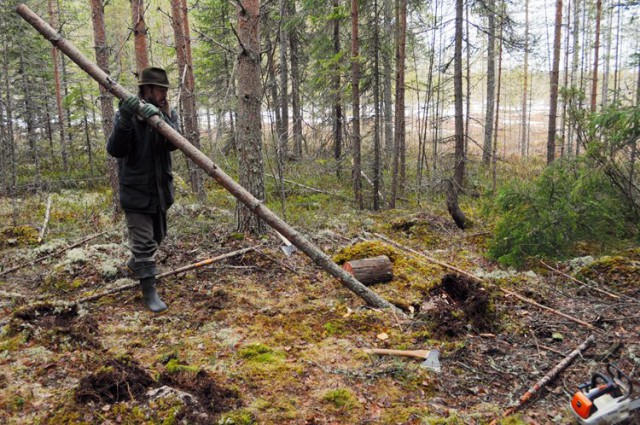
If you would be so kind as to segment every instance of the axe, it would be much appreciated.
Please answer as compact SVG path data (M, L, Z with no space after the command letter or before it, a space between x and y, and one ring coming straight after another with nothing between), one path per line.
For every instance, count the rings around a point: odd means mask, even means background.
M439 355L440 353L438 349L424 350L399 350L389 349L367 348L362 350L368 354L391 355L409 357L422 359L424 360L420 365L420 367L426 368L438 373L441 372L441 366L439 360Z
M291 242L280 233L276 230L274 229L275 232L282 241L284 244L280 247L287 257L291 256L297 249Z

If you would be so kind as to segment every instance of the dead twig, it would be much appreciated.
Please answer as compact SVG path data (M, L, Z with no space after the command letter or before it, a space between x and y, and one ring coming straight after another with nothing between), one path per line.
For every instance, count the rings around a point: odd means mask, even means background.
M97 233L69 246L50 254L43 256L31 261L26 262L11 268L5 270L0 272L0 276L7 274L25 267L30 265L34 265L43 261L49 258L54 257L73 248L77 247L98 237L108 232L104 231L102 231L104 232Z
M50 216L51 207L52 203L52 195L49 195L48 197L45 215L43 224L38 237L37 242L40 243L43 241L47 228Z
M374 236L396 247L405 251L424 258L431 262L458 273L478 282L486 284L499 290L505 294L537 307L574 322L593 330L601 331L591 324L566 314L547 306L540 304L533 300L489 282L473 274L446 263L433 258L423 253L398 243L380 234L374 233Z
M574 282L587 288L603 294L611 298L616 299L616 300L621 298L617 295L597 287L593 285L589 285L551 266L542 261L539 262L550 270L564 277L569 279ZM637 300L633 300L634 302Z
M516 405L509 408L503 413L502 417L508 416L514 413L550 382L554 379L574 361L576 357L580 355L594 343L595 338L592 334L587 339L543 377L530 388L525 393L520 399ZM497 423L497 419L491 422L493 424Z
M250 247L234 251L196 263L181 267L177 269L156 275L156 279L160 280L167 277L201 267L229 258L244 254L250 251L257 249L260 245ZM94 300L139 286L139 282L134 282L132 283L111 288L102 292L81 298L75 301L78 304L89 302Z
M272 262L288 270L297 275L301 275L298 271L293 268L274 258L261 250L256 250L256 254L257 253Z

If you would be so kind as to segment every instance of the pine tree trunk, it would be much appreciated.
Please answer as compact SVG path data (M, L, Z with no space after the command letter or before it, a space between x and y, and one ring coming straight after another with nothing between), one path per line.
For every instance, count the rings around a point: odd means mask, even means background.
M298 34L299 30L297 26L289 31L290 60L291 78L291 99L292 109L293 155L297 158L302 158L303 154L302 143L303 145L302 123L303 118L300 91L301 80L300 82L300 71L299 58L300 52L299 46L300 42ZM287 4L289 16L295 17L297 13L295 6L295 0L288 0Z
M528 71L529 57L529 32L530 28L529 15L529 0L525 0L525 26L523 76L523 85L521 109L522 109L521 122L521 129L520 152L521 156L525 157L527 153L528 135L528 127L529 127L527 106L528 108L528 77L529 69Z
M238 138L237 142L240 162L239 173L240 185L245 188L254 196L261 201L265 199L264 176L264 168L262 154L262 141L261 106L262 92L260 58L260 38L259 34L260 14L260 0L245 0L238 4L238 21L237 30L241 50L238 56L238 113L237 124ZM238 231L258 235L264 232L264 226L261 220L256 216L244 204L237 202L237 225Z
M381 199L380 200L381 172L381 128L380 105L379 101L380 97L380 67L379 63L380 41L380 29L378 9L378 1L374 0L373 5L374 9L373 42L373 89L374 123L374 152L373 175L373 211L379 211Z
M560 151L560 157L565 157L565 152L571 156L571 149L567 141L567 129L568 125L567 120L568 100L564 97L562 100L562 116L560 134L559 138L561 142ZM567 29L565 37L564 64L564 77L563 86L568 88L569 76L569 49L568 49L570 38L571 3L571 0L567 0L567 4L566 19L565 24Z
M109 74L109 54L106 36L106 28L104 18L104 8L102 0L91 0L92 17L94 40L96 63L105 73ZM108 137L112 130L114 118L113 101L113 97L110 92L98 84L100 92L100 107L102 119L102 123L103 137ZM112 192L112 205L113 211L117 214L121 209L119 201L119 184L117 163L116 159L108 155L107 164L107 171Z
M188 17L183 12L186 10L182 0L171 0L172 16L171 22L173 27L177 61L179 72L181 93L180 100L181 108L183 112L183 120L185 131L185 136L196 148L200 149L200 135L198 123L196 99L195 94L195 85L192 65L190 61L191 53L189 36L188 32ZM202 203L206 198L201 174L197 168L191 161L187 160L190 182L192 190Z
M79 83L80 95L81 96L80 101L82 106L83 114L83 120L86 146L89 165L90 173L91 176L94 176L94 170L93 153L91 141L91 137L89 131L88 116L88 112L84 97L84 93L82 83Z
M547 164L551 164L555 159L556 131L557 112L558 100L559 71L560 53L562 18L562 11L563 5L562 0L556 0L555 28L554 31L553 54L553 60L550 78L550 97L549 118L547 144Z
M361 176L361 150L360 127L360 92L359 88L360 80L360 68L358 22L358 0L351 0L351 17L352 29L351 58L352 98L352 112L353 116L352 123L352 134L353 166L352 175L354 190L354 198L357 209L363 209L363 202Z
M468 158L469 129L470 123L471 82L470 73L471 75L471 50L469 22L469 10L471 6L467 3L465 3L465 17L466 29L465 27L466 43L466 98L464 134L464 153L465 159Z
M25 114L25 121L27 133L27 137L35 169L35 176L34 178L36 186L39 187L41 183L40 168L40 159L35 130L34 119L33 115L34 109L33 100L31 92L31 83L29 79L24 60L24 52L20 50L20 73L22 73Z
M333 98L333 128L334 150L334 158L337 163L336 172L338 177L340 177L340 162L342 154L343 134L343 125L341 87L341 76L340 63L335 63L333 70L332 80ZM341 52L340 38L340 20L337 16L333 21L333 51L336 56ZM333 7L335 15L340 5L340 0L333 0Z
M590 109L593 113L596 109L597 102L598 80L599 57L600 31L601 27L602 5L602 0L597 0L596 5L596 20L595 31L594 54L591 95L590 104Z
M136 70L138 74L145 68L149 67L148 51L147 30L144 18L144 10L145 12L144 0L130 0L131 4L132 18L132 23L134 38L134 42L136 65Z
M280 126L278 129L278 141L280 154L282 158L288 158L289 154L289 135L288 131L289 123L289 109L288 86L288 66L287 61L288 53L288 35L285 29L286 18L286 13L285 0L279 0L279 8L281 19L279 26L279 66L280 86L278 104L281 116Z
M454 59L454 80L455 114L455 158L454 181L457 186L456 190L463 187L465 171L465 158L464 145L465 141L464 130L463 103L462 70L462 50L463 28L463 22L464 4L463 0L456 0L455 36Z
M603 108L608 105L609 89L610 70L611 60L612 38L613 28L613 12L610 8L608 11L608 24L606 30L606 45L604 55L604 68L602 84L602 89L601 100Z
M406 55L405 53L406 43L406 0L397 0L396 7L397 22L396 33L396 80L395 113L395 132L392 183L390 205L391 208L395 208L397 197L402 194L404 185L402 163L403 152L405 148L405 62Z
M60 71L60 61L57 49L52 46L52 56L56 99L58 111L58 120L60 137L61 153L63 164L63 168L65 173L69 171L68 160L68 151L65 134L65 124L66 120L62 100L62 95ZM56 7L54 7L53 0L49 0L49 14L51 27L58 28L58 12Z
M3 90L0 90L0 195L5 196L9 193L10 184L9 183L10 178L9 173L9 140L7 136L7 132L5 126L5 122L4 113L5 107L2 94Z
M9 65L9 49L5 48L3 51L3 59L2 68L4 80L5 96L6 118L7 121L6 130L9 146L8 156L10 164L10 194L14 194L17 183L17 165L16 150L13 123L13 104L12 99L13 97L12 86L10 82ZM6 30L4 39L6 47L9 43L9 32Z
M394 133L393 105L392 92L392 66L393 58L391 53L391 49L383 49L381 53L382 62L383 84L383 101L384 123L384 153L385 151L383 165L387 170L393 159ZM390 45L392 42L393 15L392 4L392 0L383 0L383 5L382 7L384 19L383 43Z
M502 50L503 44L502 40L503 29L502 22L500 22L500 33L498 45L498 69L497 78L496 101L495 116L494 139L492 145L492 178L493 192L496 193L497 187L497 150L499 127L501 88L502 60Z
M489 166L491 162L492 143L493 137L495 110L495 32L495 17L494 13L495 7L495 0L489 0L487 14L488 23L487 30L488 41L487 54L487 90L486 97L485 120L483 151L483 155L482 159L485 166Z

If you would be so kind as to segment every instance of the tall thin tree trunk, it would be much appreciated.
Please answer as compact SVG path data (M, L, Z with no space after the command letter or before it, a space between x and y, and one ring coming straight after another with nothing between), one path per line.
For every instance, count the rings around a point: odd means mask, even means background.
M571 30L573 43L572 44L572 48L573 52L572 57L571 74L570 83L572 88L578 88L577 85L579 81L578 76L578 69L580 54L579 56L580 44L580 0L574 0L573 19L573 27ZM578 142L575 143L576 146L574 150L574 126L570 125L568 131L568 145L571 150L571 155L577 148ZM569 101L574 102L573 98Z
M27 132L27 137L35 169L35 175L34 179L37 186L39 187L41 182L40 169L40 159L34 122L33 113L34 108L31 90L31 83L29 79L24 58L24 52L20 50L20 72L22 76L23 82L25 114L24 118Z
M197 148L200 149L200 134L198 122L197 109L195 93L195 85L192 65L189 61L190 57L190 42L188 32L188 17L183 12L185 8L182 0L171 0L172 16L172 21L176 50L176 56L179 70L181 94L180 99L186 138ZM187 159L191 188L201 202L205 201L206 197L202 180L202 176L197 167Z
M380 120L380 72L379 56L380 48L380 29L378 9L378 1L374 0L373 5L374 9L373 48L373 86L374 120L374 152L373 175L373 210L377 212L380 208L380 204L381 168L381 142L380 133L381 129Z
M262 131L261 106L262 92L260 58L260 0L245 0L237 5L238 19L237 31L241 50L238 56L238 149L240 161L239 174L239 183L258 199L264 201L265 197L264 176L264 167L262 155ZM264 232L264 223L243 204L237 202L238 231L258 235Z
M292 123L293 149L293 153L296 158L301 158L303 154L302 143L303 145L302 122L303 121L300 89L301 82L300 79L300 63L299 65L300 45L299 30L297 26L293 26L290 30L288 34L290 51L291 89ZM287 0L288 14L294 18L297 14L294 0Z
M455 35L454 60L454 76L455 132L455 157L454 180L457 188L453 189L457 192L463 185L465 172L464 129L463 104L462 65L462 54L463 22L464 4L463 0L456 0Z
M91 0L92 17L96 62L99 67L108 74L110 73L109 66L109 54L106 36L106 28L104 18L104 8L102 0ZM100 107L102 119L102 125L103 135L106 139L112 130L114 118L113 103L113 96L110 92L98 84L100 92ZM115 214L120 211L119 194L119 184L117 162L115 158L108 156L107 163L107 171L112 192L112 207Z
M66 120L62 100L62 95L60 71L60 60L58 52L56 48L52 46L52 54L56 99L58 111L58 120L60 137L61 153L65 174L69 170L68 165L68 149L66 144L65 129L65 124ZM57 6L53 4L53 0L49 0L48 3L49 8L50 24L54 28L58 29L58 13Z
M334 150L334 158L337 164L336 173L340 178L340 161L342 154L343 125L342 118L341 76L340 63L334 63L332 79L333 99L333 128ZM336 56L340 53L341 49L340 42L340 20L338 17L337 11L340 6L340 0L333 0L334 17L333 22L333 51Z
M278 103L281 115L280 127L278 129L278 137L279 149L283 158L288 158L289 154L289 118L288 75L288 34L285 28L287 9L285 4L286 0L279 0L279 7L281 20L279 24L279 51L280 61L279 66L280 86Z
M570 32L571 10L571 0L567 0L566 27L567 29L565 39L564 64L564 77L563 86L568 88L569 74L569 50ZM560 156L564 158L565 152L571 155L572 151L567 139L566 134L568 125L567 122L567 116L568 100L565 96L562 100L562 117L560 135L561 145Z
M592 84L590 104L590 108L593 113L596 109L597 102L598 80L599 56L600 32L601 27L602 5L602 0L597 0L596 5L596 22L595 31L594 54Z
M405 79L406 17L407 9L406 0L397 0L396 7L397 20L396 35L396 86L395 109L395 134L394 153L391 201L391 208L395 208L396 198L403 193L403 189L405 182L403 178L402 159L404 157L406 124L405 119Z
M464 146L464 155L466 159L468 156L469 130L470 123L471 87L471 80L470 76L471 70L471 49L469 23L469 13L470 5L465 2L465 20L466 26L465 30L466 42L466 74L465 78L466 82L466 92L465 96L466 102L465 108L466 112L465 117L464 133L465 137Z
M7 125L6 128L9 145L9 157L11 173L10 182L10 194L13 195L17 184L17 166L16 149L13 122L13 97L12 86L10 82L9 65L9 49L5 48L3 51L3 57L2 70L5 95L5 101ZM5 31L4 36L5 46L8 46L9 42L9 31Z
M613 99L614 103L618 101L619 91L619 70L620 50L621 20L621 12L622 8L620 4L620 0L616 2L617 21L616 30L616 42L614 64L614 78Z
M501 89L502 63L503 37L503 25L500 21L500 32L498 46L498 67L497 80L495 117L494 138L492 146L492 178L493 192L495 195L497 188L497 149L499 126L500 107Z
M383 102L384 124L384 157L383 166L387 170L393 157L394 133L393 105L392 92L392 70L393 64L392 51L390 48L386 48L381 51L383 82ZM384 43L390 46L393 32L391 29L393 25L393 19L392 0L383 0L383 7L382 5L384 32L383 30Z
M493 136L495 109L495 25L495 0L488 0L487 18L488 22L487 31L488 42L487 53L487 88L485 114L484 140L483 145L483 163L486 167L490 165L491 155L492 150L491 147Z
M94 170L93 151L91 142L91 138L89 133L88 112L84 97L84 93L82 83L79 84L80 94L80 101L82 106L83 114L83 120L85 136L85 140L87 151L90 173L91 176L94 176Z
M525 0L525 25L524 48L523 77L523 85L521 109L522 109L521 122L521 130L520 153L523 158L527 155L528 133L527 129L529 125L527 108L528 104L528 90L529 58L529 34L530 29L529 14L529 0Z
M562 11L563 5L562 0L556 0L556 6L555 23L553 49L553 61L550 79L550 102L549 119L547 141L547 164L551 164L555 159L556 131L556 124L558 100L559 71L560 53L562 18Z
M360 127L360 92L359 88L360 78L359 36L359 22L358 0L351 0L351 13L352 33L351 56L352 100L352 112L353 116L352 127L352 131L353 167L352 176L354 188L354 198L357 209L363 209L362 183L361 180L361 150Z
M134 41L136 65L136 71L139 73L145 68L149 67L148 49L147 30L144 18L144 13L145 9L144 0L131 0L132 22Z
M613 31L613 10L609 7L608 14L608 24L606 28L606 43L604 55L604 68L602 84L602 91L601 98L602 106L605 107L608 105L609 91L610 67L611 63L612 37Z

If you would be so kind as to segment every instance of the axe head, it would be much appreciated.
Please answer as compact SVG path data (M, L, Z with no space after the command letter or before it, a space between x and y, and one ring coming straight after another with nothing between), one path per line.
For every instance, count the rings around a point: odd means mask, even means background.
M291 256L297 249L294 245L283 245L282 244L281 249L287 257Z
M426 368L433 371L437 373L441 373L441 365L439 359L439 355L440 353L438 349L431 349L428 354L425 360L420 365L421 367Z

